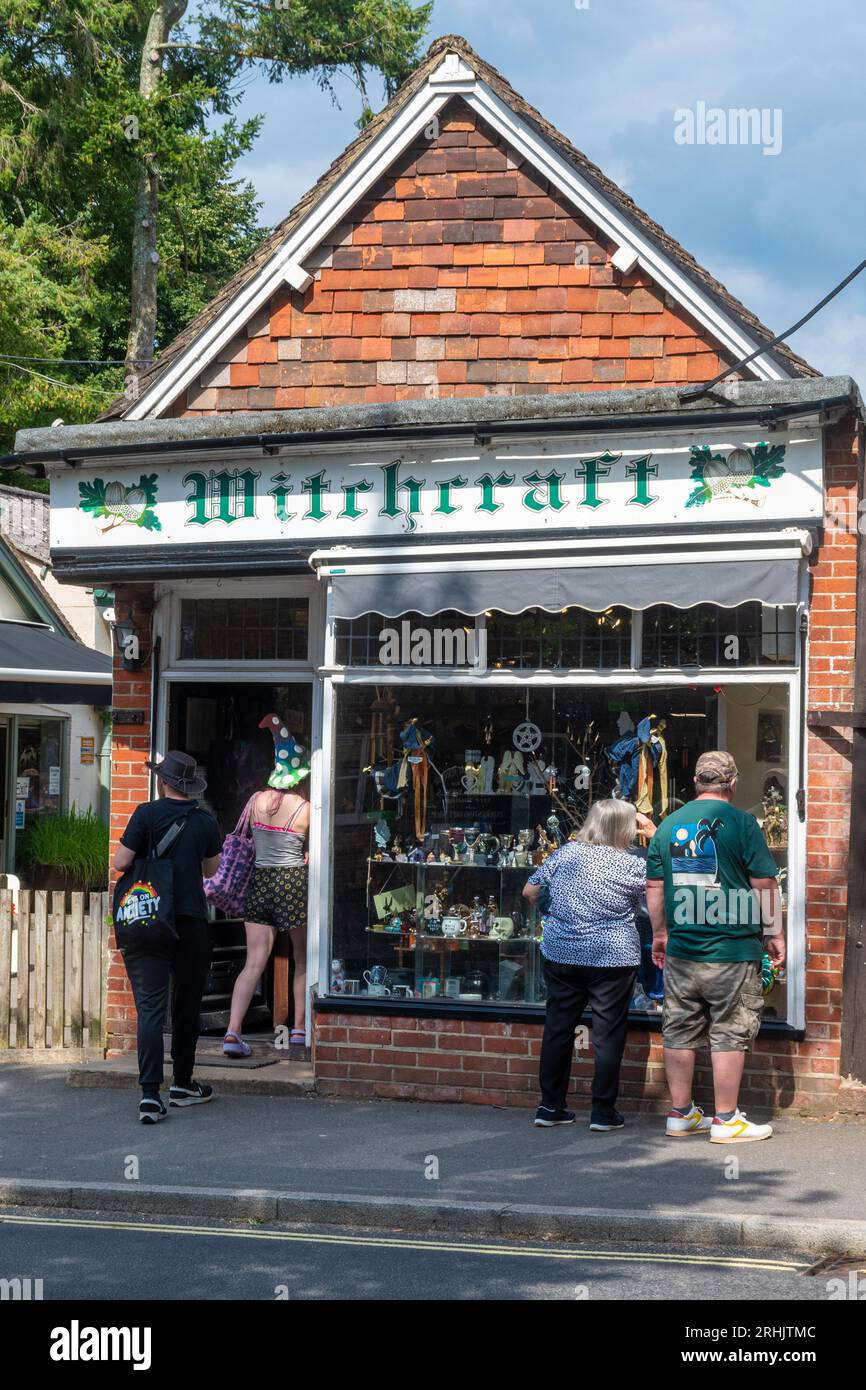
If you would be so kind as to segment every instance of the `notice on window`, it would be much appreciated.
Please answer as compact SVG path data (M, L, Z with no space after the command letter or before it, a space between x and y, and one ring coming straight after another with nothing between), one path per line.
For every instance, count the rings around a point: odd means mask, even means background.
M80 763L83 765L92 765L95 761L95 738L91 736L82 736L80 742Z
M60 794L61 784L61 770L60 766L50 766L49 773L48 796L56 796Z
M29 796L30 790L30 778L26 777L16 777L16 797L25 799Z
M25 827L26 799L17 799L15 807L15 830L23 830Z

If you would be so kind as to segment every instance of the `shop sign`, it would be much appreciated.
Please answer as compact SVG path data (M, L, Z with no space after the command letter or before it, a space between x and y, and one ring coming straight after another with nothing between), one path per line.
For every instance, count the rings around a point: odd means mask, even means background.
M95 761L95 738L92 736L81 736L80 745L80 761L81 765L92 765Z
M155 537L170 544L288 538L313 545L331 538L478 535L523 531L670 525L801 521L822 516L821 438L807 430L762 441L740 429L700 439L669 435L631 444L626 440L578 447L568 441L520 442L467 450L405 451L399 456L346 451L335 458L314 453L241 466L169 465L147 474L135 469L59 471L52 480L52 547L149 545Z

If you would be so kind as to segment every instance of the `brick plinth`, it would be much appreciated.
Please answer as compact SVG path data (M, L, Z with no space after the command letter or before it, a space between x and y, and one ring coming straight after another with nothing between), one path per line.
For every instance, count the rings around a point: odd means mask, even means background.
M315 1015L314 1064L319 1094L347 1097L433 1101L533 1107L538 1104L538 1064L542 1033L541 1023L509 1023L322 1013ZM799 1043L762 1039L749 1058L740 1103L778 1110L793 1108L813 1113L837 1108L838 1079L825 1066L837 1053L826 1042ZM660 1034L636 1030L629 1033L622 1071L621 1100L628 1110L665 1111L668 1105ZM589 1107L593 1057L591 1048L575 1055L570 1098L578 1108ZM709 1109L713 1106L710 1067L705 1060L696 1071L695 1098Z

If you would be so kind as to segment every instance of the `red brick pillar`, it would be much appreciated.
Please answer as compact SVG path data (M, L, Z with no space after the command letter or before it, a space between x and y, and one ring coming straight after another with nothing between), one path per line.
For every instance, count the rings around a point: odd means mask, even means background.
M847 919L847 898L851 796L851 741L848 729L823 728L808 732L806 908L807 916L806 1039L798 1048L797 1098L809 1104L838 1087L840 1076L843 958ZM845 418L828 433L826 453L826 523L817 561L813 566L807 709L849 711L853 708L856 599L858 428L852 416Z
M149 586L131 586L115 590L115 610L119 621L132 617L141 633L141 648L145 658L140 671L127 671L115 646L113 653L113 706L115 710L144 710L144 723L128 725L115 721L112 733L111 776L111 857L135 807L150 796L150 774L144 765L151 753L151 639L153 592ZM107 992L107 1033L106 1046L108 1055L133 1049L135 1045L136 1025L133 998L121 955L116 948L111 934ZM112 869L112 882L118 877Z

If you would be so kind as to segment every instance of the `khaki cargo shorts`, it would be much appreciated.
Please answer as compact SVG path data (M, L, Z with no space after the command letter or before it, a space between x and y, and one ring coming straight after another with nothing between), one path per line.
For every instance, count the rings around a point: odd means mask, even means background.
M667 956L664 969L663 1041L665 1048L698 1049L708 1045L711 1051L748 1051L758 1033L763 1005L761 966L759 961L696 961Z

